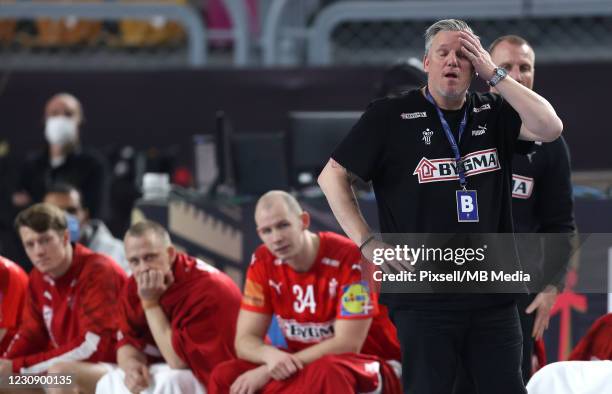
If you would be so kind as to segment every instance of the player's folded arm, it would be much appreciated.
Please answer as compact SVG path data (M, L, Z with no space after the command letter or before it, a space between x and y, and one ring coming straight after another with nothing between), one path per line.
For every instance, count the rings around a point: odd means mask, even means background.
M336 319L334 326L334 336L315 345L309 347L295 354L300 360L306 364L310 363L328 354L355 353L359 353L367 337L372 320L371 318L365 318L361 319Z
M54 364L58 362L85 361L93 360L98 361L101 354L105 352L105 349L112 345L112 332L105 332L99 333L88 331L77 336L58 348L13 359L13 368L15 372L30 373L41 373L46 371Z
M24 365L26 356L34 354L42 349L46 349L49 339L47 332L37 307L28 299L24 312L24 318L18 331L8 346L6 352L2 357L13 360L13 372L18 373Z

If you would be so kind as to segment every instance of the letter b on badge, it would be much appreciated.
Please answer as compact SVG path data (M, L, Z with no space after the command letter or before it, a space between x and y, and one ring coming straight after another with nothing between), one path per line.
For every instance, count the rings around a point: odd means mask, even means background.
M477 198L477 194L476 190L458 190L456 193L457 210L458 220L460 222L479 222L478 209Z
M474 205L471 197L469 196L461 196L461 210L464 212L470 212L474 210Z

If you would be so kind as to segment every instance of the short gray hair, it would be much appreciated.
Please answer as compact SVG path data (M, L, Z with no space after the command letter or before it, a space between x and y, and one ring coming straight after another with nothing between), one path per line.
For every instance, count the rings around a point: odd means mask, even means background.
M445 20L440 20L431 25L426 31L424 35L425 39L425 55L427 55L431 46L434 36L438 33L444 31L467 31L473 33L472 29L469 26L465 21L457 19L443 19Z

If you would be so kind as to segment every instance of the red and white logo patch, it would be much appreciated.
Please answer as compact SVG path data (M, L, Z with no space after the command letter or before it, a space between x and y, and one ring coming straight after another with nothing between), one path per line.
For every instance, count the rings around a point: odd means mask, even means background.
M533 178L512 174L512 197L522 199L529 199L531 195L533 190L534 182Z
M430 159L423 157L418 164L413 174L418 176L418 182L423 183L458 180L459 179L456 161L452 158ZM466 170L465 174L467 177L483 173L495 171L501 169L496 148L478 151L465 155L462 161Z

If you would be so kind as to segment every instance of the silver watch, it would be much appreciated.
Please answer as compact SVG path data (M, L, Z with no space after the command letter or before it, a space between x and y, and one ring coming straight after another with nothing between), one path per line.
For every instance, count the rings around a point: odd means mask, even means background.
M508 75L507 71L503 68L499 67L496 67L494 71L494 75L493 76L487 83L489 86L494 87Z

